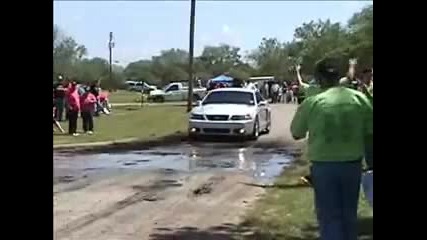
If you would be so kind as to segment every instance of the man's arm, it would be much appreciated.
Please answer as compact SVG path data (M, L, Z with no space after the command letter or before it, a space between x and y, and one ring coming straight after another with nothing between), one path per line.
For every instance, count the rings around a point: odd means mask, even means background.
M350 80L354 80L355 79L356 67L357 63L357 59L350 59L349 61L349 65L348 76Z
M303 82L303 80L300 72L301 70L301 65L297 65L296 68L296 72L299 85L300 86L305 89L306 88L310 87L309 86L309 84Z
M291 133L292 135L295 140L299 140L305 138L308 131L308 117L309 109L311 105L311 101L307 98L298 108L296 113L295 114L291 123L291 129L290 127Z

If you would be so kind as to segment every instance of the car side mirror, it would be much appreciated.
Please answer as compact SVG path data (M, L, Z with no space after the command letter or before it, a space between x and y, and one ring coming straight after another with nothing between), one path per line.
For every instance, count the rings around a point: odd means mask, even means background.
M257 104L260 106L266 106L267 104L267 102L265 101L261 101Z
M202 101L201 100L197 100L195 104L197 106L201 106L202 105Z

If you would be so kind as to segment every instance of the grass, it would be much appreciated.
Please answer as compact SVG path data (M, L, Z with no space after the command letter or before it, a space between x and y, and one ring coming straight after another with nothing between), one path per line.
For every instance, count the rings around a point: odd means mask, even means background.
M266 195L256 203L255 207L248 213L240 227L244 227L252 229L256 233L257 239L294 240L313 240L318 238L318 231L313 202L313 189L301 184L299 178L308 173L308 164L300 160L291 168L286 170L278 179L274 187L268 189ZM372 234L373 229L372 214L372 210L364 198L363 193L361 193L361 198L359 202L359 239L373 239ZM253 239L253 236L246 238L241 236L237 239Z
M110 94L109 99L110 103L114 104L115 103L133 103L140 102L141 97L141 93L139 92L135 92L123 90L119 90Z
M147 106L143 107L117 107L113 109L113 113L109 116L102 115L94 119L95 135L82 135L75 137L55 132L54 135L54 144L60 144L79 143L92 142L109 141L130 138L138 138L142 140L152 140L156 138L180 132L185 132L187 125L187 115L184 107L172 106ZM68 131L68 122L62 122L61 124L64 130ZM82 124L80 118L78 121L78 131L81 132Z

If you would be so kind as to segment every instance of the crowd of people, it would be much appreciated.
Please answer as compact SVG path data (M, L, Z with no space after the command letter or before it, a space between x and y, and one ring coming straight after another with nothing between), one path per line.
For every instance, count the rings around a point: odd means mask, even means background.
M304 83L299 72L302 67L297 67L300 96L300 103L291 124L291 133L296 140L305 138L308 134L307 147L307 157L311 164L311 175L305 177L306 182L310 183L314 189L316 212L322 240L334 240L342 239L357 240L357 214L360 188L363 169L363 164L372 173L373 165L373 69L364 69L357 78L356 68L357 62L354 58L349 61L349 71L346 77L341 77L336 59L327 58L317 63L315 71L315 80L310 83ZM372 198L370 204L374 206Z
M94 116L98 116L101 112L107 115L110 114L110 105L108 102L108 93L102 92L98 82L83 84L79 84L74 80L64 79L60 75L53 87L53 123L63 134L65 131L61 126L60 122L64 120L68 121L68 134L74 136L80 135L77 131L79 114L82 120L82 128L84 133L91 135L94 131Z

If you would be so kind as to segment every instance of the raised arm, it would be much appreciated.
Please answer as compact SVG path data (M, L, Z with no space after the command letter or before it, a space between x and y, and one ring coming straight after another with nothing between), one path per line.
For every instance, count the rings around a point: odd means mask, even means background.
M301 74L301 65L297 65L296 68L296 72L299 85L303 85L304 84L303 81Z
M349 63L348 78L351 80L354 80L355 79L356 67L357 63L357 59L353 58L355 59L351 59L350 58Z
M303 80L301 74L301 65L297 65L296 68L297 77L299 86L303 88L304 89L308 88L309 86L309 84L303 82Z

